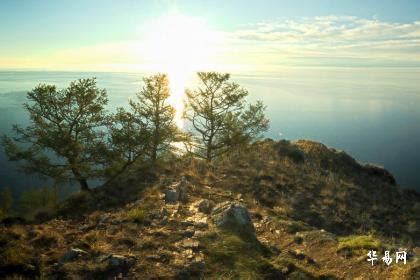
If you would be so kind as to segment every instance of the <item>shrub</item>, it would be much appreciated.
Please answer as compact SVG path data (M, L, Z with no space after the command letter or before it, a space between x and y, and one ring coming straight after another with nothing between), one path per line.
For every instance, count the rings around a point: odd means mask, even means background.
M132 221L138 223L143 223L146 217L147 213L148 212L144 209L140 208L133 208L127 212L127 218Z
M351 256L355 254L362 255L366 253L366 250L382 250L382 242L376 238L371 235L350 235L352 236L342 237L338 239L339 243L338 252L347 256Z
M298 147L292 144L288 141L286 140L282 140L275 144L277 149L279 157L284 157L288 158L294 162L295 163L303 163L305 159L304 152L299 149Z

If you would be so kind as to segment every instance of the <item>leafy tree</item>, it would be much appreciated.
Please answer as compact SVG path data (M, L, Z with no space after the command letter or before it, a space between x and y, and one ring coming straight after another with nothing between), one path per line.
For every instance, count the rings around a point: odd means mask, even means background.
M6 217L9 215L12 208L13 202L13 197L10 188L6 187L5 189L4 187L1 193L1 200L0 217Z
M3 136L3 144L9 160L23 162L21 168L28 173L35 173L61 181L70 179L78 181L82 190L89 190L87 179L100 175L100 166L102 158L104 143L104 134L103 129L106 118L104 108L108 101L105 89L97 89L96 79L81 79L70 83L69 87L58 91L56 86L41 84L27 94L28 102L24 104L24 108L28 111L31 123L25 128L14 125L15 137L11 138L7 136Z
M193 144L194 148L193 152L195 155L210 161L214 158L225 153L234 147L248 143L261 137L261 133L268 129L268 121L264 114L265 108L261 101L254 104L246 104L245 99L248 94L248 92L237 84L229 81L231 75L212 72L198 72L199 84L198 88L192 91L188 89L187 94L189 101L189 108L186 114L186 118L190 121L193 129L193 135L197 138L197 143Z
M150 134L150 145L149 155L152 161L156 161L159 155L171 149L171 144L176 138L177 132L177 128L174 120L175 110L172 106L168 104L168 99L170 95L168 77L164 74L158 74L150 77L144 78L145 87L137 94L137 101L130 100L130 105L133 110L135 115L139 117L146 124Z
M151 160L153 163L163 154L171 149L171 143L177 138L178 130L174 121L175 110L172 106L168 104L169 90L169 83L166 74L158 74L153 76L144 78L144 87L137 95L135 100L129 100L130 111L119 108L117 113L114 117L114 123L111 129L111 141L116 148L128 164L140 157Z

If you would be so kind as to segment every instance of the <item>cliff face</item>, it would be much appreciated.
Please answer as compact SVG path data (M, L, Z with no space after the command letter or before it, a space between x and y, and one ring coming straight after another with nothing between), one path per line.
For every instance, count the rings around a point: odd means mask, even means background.
M64 202L57 215L41 223L3 225L0 230L0 276L25 275L30 278L37 275L58 279L112 279L116 277L131 279L193 278L254 279L332 279L365 277L391 279L418 279L420 270L418 257L420 240L420 196L417 192L400 189L391 174L382 168L371 165L362 165L345 153L331 149L322 144L304 140L294 142L266 140L209 164L193 159L175 159L162 163L153 170L135 167L106 185L89 193L75 195ZM404 249L408 255L407 264L393 262L389 267L380 260L387 249L393 254ZM378 260L373 267L366 259L369 250L377 250Z

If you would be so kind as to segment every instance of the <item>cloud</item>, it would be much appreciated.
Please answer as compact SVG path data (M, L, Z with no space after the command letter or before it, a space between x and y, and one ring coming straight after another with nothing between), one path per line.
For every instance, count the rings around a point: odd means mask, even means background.
M310 65L329 66L328 62L334 60L333 64L339 66L353 66L357 65L364 66L370 65L375 66L420 66L420 22L402 23L387 22L376 19L364 19L351 16L323 16L325 17L306 18L293 21L289 20L251 24L233 32L231 36L232 44L238 46L244 58L250 55L259 57L261 64L279 64L283 58L284 64ZM253 46L251 49L242 46Z
M374 18L368 19L351 16L333 16L328 16L290 20L268 21L243 25L232 31L209 30L204 37L210 37L207 34L218 34L202 43L208 48L207 57L197 57L198 64L205 65L209 69L199 69L252 73L275 72L283 68L292 66L343 67L420 67L420 21L404 23L382 21ZM8 66L57 69L92 70L143 71L153 68L154 59L148 51L146 38L138 38L137 40L107 43L76 48L62 49L43 57L30 56L30 53L24 57L0 57L0 67ZM161 53L160 49L170 48L169 54L173 55L176 46L188 46L192 50L185 50L180 57L183 59L195 50L198 38L189 45L189 38L197 36L184 30L194 30L189 23L187 28L181 28L185 34L173 34L174 40L185 40L183 44L168 43L154 44L160 48L152 48L157 56Z

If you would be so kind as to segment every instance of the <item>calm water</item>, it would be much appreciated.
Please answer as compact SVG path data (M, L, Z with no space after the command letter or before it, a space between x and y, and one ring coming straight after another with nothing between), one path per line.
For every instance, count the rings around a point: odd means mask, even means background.
M392 172L401 186L420 190L420 69L397 69L292 69L268 76L233 76L234 80L248 89L250 93L250 100L262 99L267 106L267 114L271 121L271 127L265 136L277 139L312 139L346 151L360 161L376 163L383 166ZM99 86L107 89L110 101L108 110L113 111L116 106L126 106L128 98L133 97L141 85L141 74L113 73L40 72L0 72L0 134L8 133L12 124L28 122L21 105L25 100L25 93L40 83L51 83L61 87L67 86L70 81L80 78L97 76ZM0 156L0 187L7 186L22 188L44 184L33 176L23 176L16 172L14 166L6 160L1 149Z

